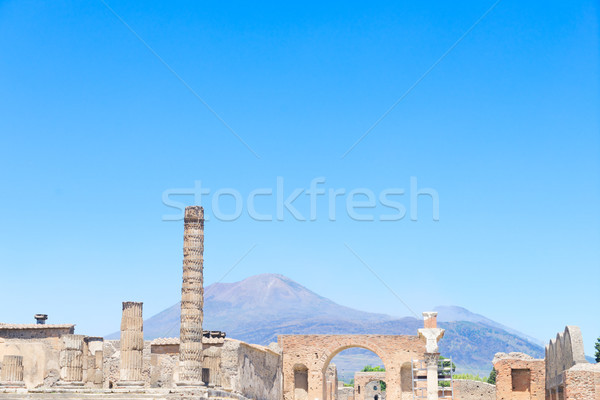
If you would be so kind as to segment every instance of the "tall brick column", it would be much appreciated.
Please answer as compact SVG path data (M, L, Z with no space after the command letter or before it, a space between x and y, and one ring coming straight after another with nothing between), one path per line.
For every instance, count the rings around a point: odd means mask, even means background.
M181 308L180 347L180 381L177 385L188 386L196 386L203 385L202 378L202 339L203 333L202 329L203 315L203 260L204 238L204 209L199 206L186 207L184 217L183 274Z
M83 386L83 359L84 335L67 334L62 336L63 347L60 353L59 366L60 364L60 380L57 384L61 386Z
M144 386L142 374L144 341L143 334L143 303L139 302L122 302L122 313L120 349L120 380L116 386Z
M2 368L0 379L0 386L7 387L24 387L23 360L23 356L13 355L4 355L3 359Z

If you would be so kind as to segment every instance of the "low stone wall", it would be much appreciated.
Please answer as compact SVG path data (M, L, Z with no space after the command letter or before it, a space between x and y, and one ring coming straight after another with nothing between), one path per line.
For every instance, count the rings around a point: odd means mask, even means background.
M225 339L221 352L221 384L224 389L256 400L280 400L282 396L282 372L281 351L275 343L268 347L248 344L234 339Z
M454 400L496 400L496 386L491 384L477 381L457 379L454 382Z
M337 397L338 400L354 400L354 388L352 387L340 387L342 388L338 388Z

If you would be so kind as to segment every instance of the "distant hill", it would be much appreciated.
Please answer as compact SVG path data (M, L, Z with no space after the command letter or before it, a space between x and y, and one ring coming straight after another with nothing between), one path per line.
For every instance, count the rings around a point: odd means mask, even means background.
M248 342L266 345L277 340L277 334L397 334L416 335L417 329L422 327L422 320L410 317L397 319L388 315L364 312L340 305L311 291L285 276L273 274L261 274L233 283L218 283L208 286L205 291L204 329L225 331L228 336ZM447 330L440 344L442 355L451 356L460 371L488 374L491 369L491 361L496 352L522 351L535 357L544 357L543 347L525 335L463 308L454 306L438 306L440 326ZM144 321L144 334L147 339L179 335L180 307L178 303ZM358 349L341 355L333 359L339 369L349 372L359 369L368 364L377 365L380 361L370 352ZM118 332L107 336L107 338L118 338Z

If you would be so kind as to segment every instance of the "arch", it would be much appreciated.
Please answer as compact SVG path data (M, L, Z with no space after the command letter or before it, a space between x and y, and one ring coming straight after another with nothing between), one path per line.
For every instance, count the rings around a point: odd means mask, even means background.
M282 335L278 336L278 342L282 350L284 383L283 381L284 400L294 400L294 380L293 365L299 362L308 367L308 399L313 400L326 400L326 371L333 358L342 351L351 348L361 348L371 351L379 357L385 369L384 376L378 379L385 381L387 388L385 397L389 400L401 400L403 395L401 375L401 365L415 359L423 359L425 352L425 343L418 336L402 335L381 335L367 334L365 335ZM384 400L380 394L379 400Z
M386 366L385 353L381 348L374 343L357 343L351 340L346 340L342 343L337 343L331 347L334 349L329 348L325 349L324 354L319 361L317 369L318 368L324 372L327 367L331 361L336 355L345 350L352 348L360 348L368 350L372 352L378 356L381 360L383 364L385 369L387 370Z

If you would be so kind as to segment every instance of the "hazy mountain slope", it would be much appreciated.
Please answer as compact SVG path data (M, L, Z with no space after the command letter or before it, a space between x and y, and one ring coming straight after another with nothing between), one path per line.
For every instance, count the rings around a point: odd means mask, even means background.
M234 283L219 283L211 285L205 289L204 329L225 331L228 336L252 343L266 344L277 340L277 334L366 334L370 333L415 335L422 325L422 321L411 317L397 319L387 315L364 312L339 305L324 297L320 296L286 277L272 274L262 274ZM522 335L480 315L472 313L463 308L451 306L438 307L440 326L447 330L440 348L444 355L453 357L460 370L465 370L487 374L491 368L491 360L496 352L522 351L534 356L543 356L543 348ZM180 304L178 303L145 321L144 332L146 339L179 335ZM364 363L376 365L379 361L367 352L356 349L351 355L343 355L334 361L340 369L351 370L362 363L360 355L364 356ZM118 331L108 337L118 338Z
M474 313L462 307L456 306L437 306L434 310L439 312L438 321L443 322L464 321L480 323L493 327L501 329L541 346L546 345L541 341L533 337L520 332L490 319L482 315Z

